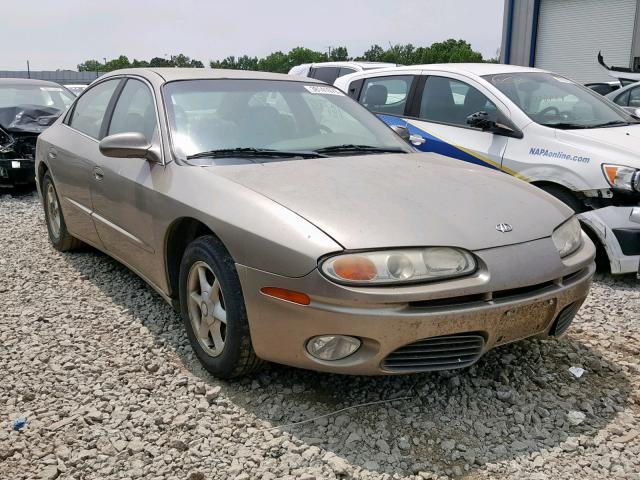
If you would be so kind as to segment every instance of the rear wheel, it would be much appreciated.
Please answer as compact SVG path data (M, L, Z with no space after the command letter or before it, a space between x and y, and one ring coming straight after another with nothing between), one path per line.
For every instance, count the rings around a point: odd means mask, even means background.
M71 235L67 229L66 223L60 206L59 199L53 180L48 170L44 175L42 183L42 192L46 223L50 241L57 250L63 252L74 249L82 245L82 242Z
M187 247L180 266L180 301L182 318L192 347L198 358L205 368L214 375L221 378L232 378L248 374L258 368L262 362L255 354L252 346L244 300L240 283L234 263L223 244L214 236L205 236L195 240Z

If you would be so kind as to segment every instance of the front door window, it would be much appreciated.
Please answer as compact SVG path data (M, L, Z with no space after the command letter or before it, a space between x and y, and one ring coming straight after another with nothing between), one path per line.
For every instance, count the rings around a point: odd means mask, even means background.
M497 121L497 107L480 91L466 83L455 79L437 76L429 76L426 81L420 107L419 118L429 121L467 127L467 117L475 112L483 111L489 114L489 120Z

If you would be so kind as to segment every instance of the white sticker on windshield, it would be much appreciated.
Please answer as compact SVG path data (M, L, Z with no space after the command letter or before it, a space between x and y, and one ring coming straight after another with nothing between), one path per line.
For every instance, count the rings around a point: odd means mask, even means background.
M310 92L316 94L340 95L345 95L341 91L336 88L328 86L314 85L305 85L304 87Z
M40 87L40 90L44 91L57 92L61 92L64 90L60 87Z

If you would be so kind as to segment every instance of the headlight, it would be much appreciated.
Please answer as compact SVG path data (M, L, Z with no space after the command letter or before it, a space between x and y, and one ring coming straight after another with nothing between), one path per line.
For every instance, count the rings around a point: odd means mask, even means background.
M561 257L564 257L576 251L582 244L582 232L580 224L577 218L575 216L570 219L561 225L553 232L552 237L554 243Z
M423 282L457 277L473 273L476 269L476 263L471 253L461 249L449 247L430 247L426 248L417 248L342 254L327 258L321 263L321 271L332 280L342 284L373 285Z
M640 170L635 168L617 165L603 164L602 166L603 172L607 180L611 187L623 190L640 192Z

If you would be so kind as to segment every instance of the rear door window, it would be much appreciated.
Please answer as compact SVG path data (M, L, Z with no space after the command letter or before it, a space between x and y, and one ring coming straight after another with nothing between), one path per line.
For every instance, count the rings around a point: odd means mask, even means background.
M365 80L360 97L360 103L373 112L380 113L398 115L404 115L409 93L414 77L410 75L403 76L374 77Z
M312 73L312 77L330 84L333 84L338 77L339 73L339 67L316 67Z
M497 107L481 92L467 83L451 78L430 75L425 83L420 106L419 117L424 120L461 126L467 126L466 120L468 116L479 111L484 111L489 114L489 120L497 121Z
M69 125L75 129L95 139L99 139L101 129L107 108L114 92L121 80L119 79L113 79L101 83L86 90L81 97L77 100L69 121Z
M356 71L356 70L351 68L345 67L340 67L339 71L338 78L348 74L355 73Z

